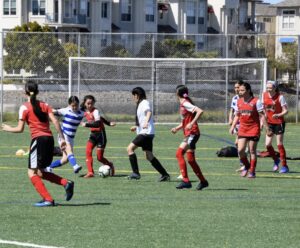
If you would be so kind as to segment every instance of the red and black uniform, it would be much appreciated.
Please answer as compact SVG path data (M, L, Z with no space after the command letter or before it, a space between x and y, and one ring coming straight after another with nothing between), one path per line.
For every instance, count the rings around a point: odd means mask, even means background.
M258 142L260 137L260 120L259 113L263 111L263 106L258 98L252 96L248 101L244 101L244 98L240 98L237 103L237 115L239 119L240 124L238 132L238 139L245 138L250 141L250 140ZM251 159L250 164L246 156L240 158L241 162L246 166L244 167L248 170L250 167L250 172L255 173L257 159Z
M188 152L180 147L177 149L176 155L181 173L184 182L189 182L187 170L186 163L184 159L184 154L186 153L188 162L197 176L201 182L205 182L206 180L202 173L201 169L196 161L194 151L196 148L196 144L200 137L200 130L196 121L192 126L190 130L186 128L189 123L191 123L195 116L195 112L196 106L191 103L187 98L180 104L179 110L182 121L182 126L184 137L183 143L184 142L188 144Z
M28 124L30 131L32 140L31 141L29 158L28 163L28 168L33 169L39 169L43 172L42 178L51 182L59 185L66 186L69 180L62 178L55 174L44 171L42 170L51 164L53 157L54 141L52 133L50 127L49 120L41 122L35 114L32 106L30 102L26 102L20 107L19 114L19 119L26 122ZM33 185L37 191L41 196L43 200L53 202L53 198L52 197L46 188L42 180L38 175L33 175L30 179ZM52 108L46 103L39 101L37 103L42 111L47 114L52 113Z
M238 105L237 115L239 118L240 126L238 132L238 137L242 138L247 137L245 138L250 138L256 141L258 141L260 136L260 123L259 112L263 112L263 107L259 99L255 97L252 97L249 101L245 102L244 98L240 98L237 103Z
M112 163L107 160L104 156L104 150L106 146L107 141L105 129L104 124L109 125L110 125L110 122L109 122L104 118L100 116L99 112L95 107L93 110L89 112L85 112L84 116L87 120L86 127L90 128L91 133L88 141L86 145L86 163L88 171L88 173L93 174L94 174L93 165L93 161L92 152L95 147L97 147L97 160L103 164L107 165L112 166Z
M277 135L282 134L284 134L285 130L285 123L284 116L279 116L281 117L275 118L272 116L275 114L280 114L282 111L284 106L287 106L284 96L277 92L274 96L271 96L269 92L264 92L263 95L263 103L266 114L267 120L268 125L273 134ZM284 147L283 144L279 144L278 149L280 154L280 158L282 166L287 166L286 159L286 152ZM267 149L274 161L278 160L273 147L272 145L267 147Z

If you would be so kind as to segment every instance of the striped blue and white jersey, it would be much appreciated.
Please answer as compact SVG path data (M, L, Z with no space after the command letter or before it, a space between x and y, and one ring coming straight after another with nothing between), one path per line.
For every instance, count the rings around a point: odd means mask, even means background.
M234 113L235 115L238 109L237 104L238 98L239 100L239 95L235 95L232 99L231 103L231 107L234 111Z
M69 137L73 139L74 138L78 127L84 116L84 111L81 110L75 111L72 110L71 107L65 107L67 108L63 108L56 110L58 115L61 116L63 116L62 127L62 132Z

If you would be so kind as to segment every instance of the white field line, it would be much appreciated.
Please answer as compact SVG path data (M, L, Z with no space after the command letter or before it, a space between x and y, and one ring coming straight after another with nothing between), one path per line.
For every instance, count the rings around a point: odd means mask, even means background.
M8 244L18 246L28 247L43 248L65 248L63 247L47 246L42 245L38 245L30 243L19 242L15 241L1 240L0 238L0 244Z

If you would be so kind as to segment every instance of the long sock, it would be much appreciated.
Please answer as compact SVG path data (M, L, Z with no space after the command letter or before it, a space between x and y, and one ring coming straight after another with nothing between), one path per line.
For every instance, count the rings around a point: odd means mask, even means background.
M45 186L43 182L39 176L35 175L30 178L30 179L33 185L36 190L45 201L49 201L53 202L53 199L48 191Z
M54 183L58 185L66 186L66 185L68 182L68 180L57 175L53 173L45 172L43 172L43 176L42 178L46 180L52 182L50 183Z
M92 153L94 146L91 142L88 141L86 147L86 164L88 172L89 173L90 173L94 174L93 165L93 160Z
M133 172L137 174L139 174L139 170L138 165L137 158L135 153L129 155L129 159L131 166Z
M280 154L280 158L282 166L287 166L286 157L286 152L284 147L281 143L279 146L278 144L278 149Z
M241 160L246 169L249 169L250 168L250 164L248 160L247 156L240 158L240 162Z
M180 170L181 174L183 178L182 180L185 182L188 182L189 180L187 170L186 163L184 159L184 156L185 150L179 147L177 150L176 155L176 156Z
M191 166L194 172L201 182L202 182L206 181L205 177L203 175L200 167L196 161L194 152L187 152L186 155L187 153L187 158L188 162Z
M255 173L255 172L257 161L256 159L252 160L251 158L250 165L250 171L251 173Z
M98 148L97 149L97 160L103 164L105 165L109 165L109 167L112 163L105 158L104 155L104 149Z
M75 154L71 154L68 156L68 160L69 162L72 166L73 167L78 164L77 163L75 156L73 155Z
M150 162L155 169L162 175L168 175L167 171L165 169L161 164L159 160L155 157L153 157L153 158Z
M277 155L276 157L275 151L272 145L268 146L266 146L267 150L274 161L278 160L277 159Z
M52 162L50 166L50 168L54 168L62 166L61 160L57 160L53 162Z

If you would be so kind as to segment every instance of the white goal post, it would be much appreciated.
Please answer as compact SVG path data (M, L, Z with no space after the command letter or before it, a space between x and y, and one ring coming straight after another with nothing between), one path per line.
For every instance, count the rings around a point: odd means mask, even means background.
M156 121L163 122L170 122L177 121L178 115L178 104L175 95L175 89L177 84L186 84L190 90L191 97L199 107L203 108L208 114L204 120L205 122L226 123L230 106L231 99L234 93L233 86L236 81L240 79L251 84L254 94L258 96L265 90L265 83L267 80L267 58L250 58L246 59L238 58L126 58L115 57L113 58L107 57L69 57L69 96L74 95L81 97L87 94L92 94L96 97L98 104L104 108L108 113L132 115L131 90L135 87L139 86L144 88L151 103Z

